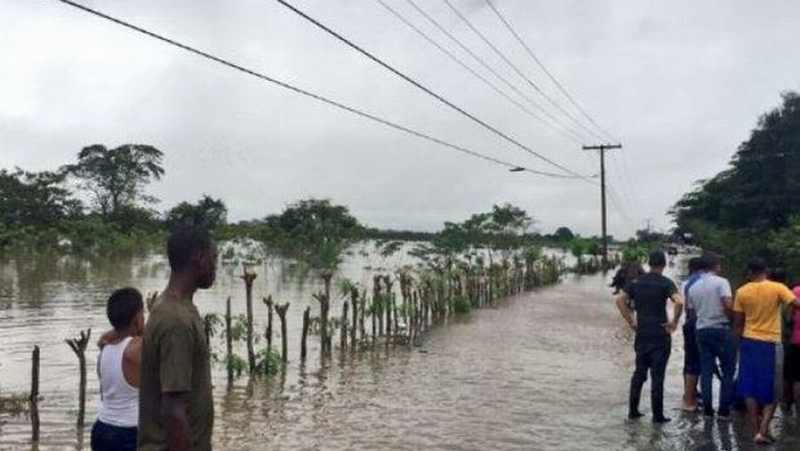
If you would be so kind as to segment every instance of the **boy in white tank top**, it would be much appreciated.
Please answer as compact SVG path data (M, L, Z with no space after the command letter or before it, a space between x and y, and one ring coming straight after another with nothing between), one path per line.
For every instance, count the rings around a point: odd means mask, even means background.
M107 315L114 330L103 335L99 344L101 348L97 362L97 368L101 397L97 420L93 427L91 437L91 450L96 451L135 451L137 446L140 365L141 359L141 336L144 329L144 306L141 293L133 288L121 288L112 294L107 303Z

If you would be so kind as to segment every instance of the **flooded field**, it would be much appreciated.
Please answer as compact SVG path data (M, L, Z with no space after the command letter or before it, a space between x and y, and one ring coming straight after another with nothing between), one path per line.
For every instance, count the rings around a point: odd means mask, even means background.
M257 268L256 299L271 293L278 302L289 302L289 365L285 373L271 378L239 378L230 390L226 387L223 367L215 368L216 419L214 441L217 450L322 450L385 449L507 450L596 449L625 450L753 450L739 418L731 424L704 421L700 416L683 416L679 411L681 391L682 338L676 333L667 377L665 403L674 422L664 427L625 422L627 391L633 363L632 338L611 302L607 276L566 276L560 285L513 297L431 329L420 347L377 347L374 351L342 356L334 349L333 358L323 364L318 357L318 337L310 338L309 361L299 364L299 339L302 310L308 305L317 308L310 294L319 287L315 281L301 283L287 275L286 267L279 262ZM18 256L0 260L0 389L3 393L28 391L31 350L36 343L42 347L41 392L42 450L88 450L88 431L95 414L97 383L94 373L95 346L90 345L88 423L83 433L75 429L78 377L77 359L62 341L88 326L95 331L107 329L103 303L110 290L128 284L149 292L163 288L167 273L166 261L158 256L89 261L70 258ZM244 290L237 266L221 270L215 289L199 293L196 300L201 312L223 312L225 297L233 296L236 312L244 312ZM408 258L402 255L386 260L370 256L369 247L353 253L343 268L343 275L367 283L371 266L392 268ZM0 449L29 449L30 425L25 417L0 416ZM766 449L800 450L800 421L779 415L773 428L780 445ZM259 301L256 314L258 329L263 330L265 309ZM333 302L333 314L338 317L342 302ZM644 411L650 406L645 392Z

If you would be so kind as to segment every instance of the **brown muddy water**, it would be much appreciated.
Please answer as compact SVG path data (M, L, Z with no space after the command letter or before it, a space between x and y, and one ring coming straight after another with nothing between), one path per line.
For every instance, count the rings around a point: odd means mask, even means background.
M668 372L665 401L674 422L662 428L646 422L630 423L625 420L628 384L633 365L632 338L612 304L606 276L566 277L560 285L517 296L432 329L420 347L377 347L374 351L342 356L336 348L332 359L323 363L318 357L318 337L311 337L308 363L299 364L300 315L307 304L317 308L310 295L318 286L288 277L283 264L257 268L256 297L272 294L278 302L291 301L288 331L290 362L284 375L250 380L244 375L229 390L222 367L215 368L216 418L214 436L215 448L223 450L590 450L753 450L739 417L730 425L680 413L682 338L676 333ZM41 450L89 450L89 430L96 411L97 383L94 371L95 347L90 344L87 425L83 431L76 430L78 361L63 341L82 328L105 329L104 300L112 289L128 284L149 292L163 287L168 269L161 256L91 260L60 257L7 256L0 259L0 393L24 392L29 389L30 353L35 344L41 345ZM196 302L201 312L224 312L224 299L231 294L238 314L244 311L244 291L237 267L223 268L214 289L197 294ZM0 449L30 449L30 427L27 418L0 414ZM364 266L394 267L403 261L368 257L368 249L356 253L343 268L344 275L366 284L371 273ZM779 415L773 426L779 444L765 449L800 450L800 420ZM257 302L257 325L264 326L265 308ZM331 308L336 316L341 310L340 300ZM649 398L645 392L643 410L649 409ZM213 338L216 348L222 350L220 337Z

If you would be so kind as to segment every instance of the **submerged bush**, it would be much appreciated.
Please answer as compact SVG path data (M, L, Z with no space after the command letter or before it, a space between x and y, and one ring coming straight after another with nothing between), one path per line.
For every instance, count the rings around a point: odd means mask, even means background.
M276 351L264 348L256 354L256 371L261 374L268 375L273 375L278 373L283 364L280 353Z
M247 367L247 362L241 357L234 353L227 356L225 360L226 360L226 368L230 368L235 377L240 377Z
M472 306L468 298L461 296L455 299L453 305L453 309L455 313L460 314L466 314L471 312Z
M29 409L29 397L23 394L0 395L0 414L6 414L14 416L18 416L27 413Z

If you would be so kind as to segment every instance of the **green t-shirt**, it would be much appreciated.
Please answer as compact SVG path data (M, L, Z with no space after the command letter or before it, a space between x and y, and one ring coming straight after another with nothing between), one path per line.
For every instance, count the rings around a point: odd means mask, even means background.
M167 451L165 424L161 414L161 393L174 392L185 392L188 400L188 420L191 431L192 449L196 451L210 451L214 416L209 353L202 320L195 306L189 301L160 300L151 313L144 331L141 370L138 451Z

